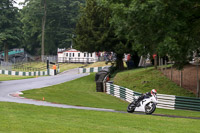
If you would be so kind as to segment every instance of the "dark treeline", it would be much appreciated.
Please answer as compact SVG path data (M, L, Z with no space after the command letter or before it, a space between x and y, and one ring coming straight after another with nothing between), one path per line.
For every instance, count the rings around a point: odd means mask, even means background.
M72 40L72 38L75 33L74 32L79 15L80 6L81 7L85 0L25 0L25 5L23 9L19 9L13 6L14 0L1 0L0 5L0 48L2 52L5 49L17 48L23 47L28 52L33 55L41 55L42 33L42 28L44 16L46 17L45 21L44 32L44 54L56 54L58 47L62 48L66 47L70 47Z
M134 55L134 59L137 59L137 56L144 55L142 56L150 55L151 58L153 54L163 57L167 55L170 59L170 60L175 61L175 65L178 69L182 69L183 65L187 63L192 54L197 51L200 47L200 0L86 0L86 7L82 11L82 15L79 22L78 22L76 31L77 35L76 41L77 47L83 50L95 51L108 50L113 51L117 54L118 58L118 62L122 62L121 59L123 53L130 53ZM118 63L118 68L123 69L123 63Z
M116 53L117 57L117 65L119 69L123 69L123 64L122 59L124 53L130 53L134 56L135 62L138 62L138 58L142 55L144 56L156 54L161 57L168 56L170 60L175 61L176 67L180 69L186 64L193 53L200 50L200 0L26 0L24 8L19 10L13 6L14 0L1 0L0 5L0 45L1 51L16 47L23 47L25 50L34 55L41 55L42 49L42 45L44 42L44 54L56 54L56 48L61 47L69 48L73 39L76 48L82 51L94 52L103 51L111 51Z

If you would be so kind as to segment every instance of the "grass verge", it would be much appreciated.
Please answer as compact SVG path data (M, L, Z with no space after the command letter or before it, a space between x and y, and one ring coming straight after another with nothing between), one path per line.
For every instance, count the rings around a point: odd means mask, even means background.
M25 91L23 92L24 94L23 96L28 98L42 100L43 96L44 97L46 101L71 105L84 106L89 107L106 108L110 109L109 108L117 110L126 110L126 106L129 104L126 102L108 95L105 93L96 92L96 85L94 81L94 77L95 75L94 73L90 75L79 79L57 85L52 86L43 88L41 89L37 89Z
M19 76L5 75L0 75L0 81L14 80L25 79L31 78L35 78L37 76Z
M100 133L104 132L109 133L128 133L132 132L141 133L174 133L191 132L189 133L195 132L199 132L199 125L200 121L198 120L178 118L171 118L155 116L145 115L140 115L128 114L105 112L91 111L71 109L67 109L48 107L37 106L31 105L11 103L4 103L0 103L1 108L0 113L0 120L1 118L0 124L1 124L0 128L0 132L29 133L49 132L60 133L75 133L79 132L88 133Z

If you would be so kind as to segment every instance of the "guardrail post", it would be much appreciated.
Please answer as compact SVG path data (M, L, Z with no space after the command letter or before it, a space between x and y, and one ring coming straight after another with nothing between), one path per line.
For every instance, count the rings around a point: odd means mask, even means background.
M173 77L173 70L171 65L171 81Z

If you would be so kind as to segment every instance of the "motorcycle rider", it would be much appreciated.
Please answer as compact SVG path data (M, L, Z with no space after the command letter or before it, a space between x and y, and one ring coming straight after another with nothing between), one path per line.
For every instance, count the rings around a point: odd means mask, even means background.
M140 101L141 101L145 98L148 98L152 96L153 94L155 96L157 94L157 90L156 89L152 89L151 92L147 92L147 93L141 95L137 100L135 104L136 106L140 106L140 103L139 105Z

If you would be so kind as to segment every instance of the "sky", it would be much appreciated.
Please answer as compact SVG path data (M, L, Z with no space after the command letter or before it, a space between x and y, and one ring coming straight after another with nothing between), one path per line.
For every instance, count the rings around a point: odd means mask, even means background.
M22 9L23 6L22 5L14 4L14 6L20 8L18 9ZM24 0L15 0L17 3L24 2Z

